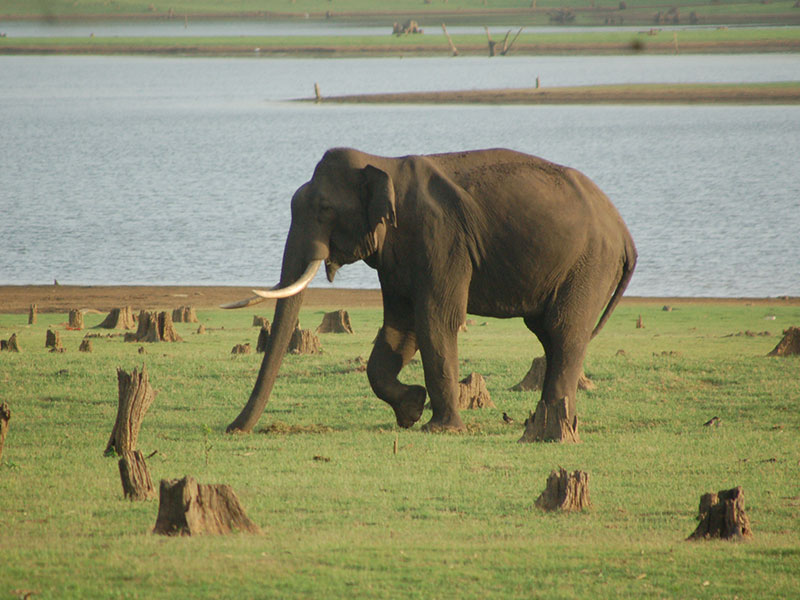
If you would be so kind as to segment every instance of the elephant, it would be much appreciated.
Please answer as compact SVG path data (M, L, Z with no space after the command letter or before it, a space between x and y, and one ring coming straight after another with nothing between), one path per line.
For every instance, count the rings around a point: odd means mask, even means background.
M339 267L361 260L377 271L383 300L383 324L375 340L366 371L372 391L393 409L398 426L409 428L421 418L427 394L433 413L425 431L464 430L458 407L458 331L468 314L500 318L520 317L543 345L547 366L541 397L520 441L547 440L577 441L576 390L588 343L605 325L632 277L637 258L634 242L618 211L594 183L579 171L506 148L440 154L381 157L348 148L328 149L315 168L312 178L297 189L291 201L291 223L285 244L279 285L224 308L244 307L267 298L277 298L272 333L249 401L227 431L250 432L265 408L300 309L305 288L323 263L331 283ZM419 349L425 385L406 385L397 377Z

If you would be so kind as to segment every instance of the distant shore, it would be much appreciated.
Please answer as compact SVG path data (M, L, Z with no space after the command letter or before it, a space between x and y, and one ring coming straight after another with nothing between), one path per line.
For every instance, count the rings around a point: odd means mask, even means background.
M135 310L146 309L170 309L189 304L198 309L215 309L222 305L252 296L252 286L168 286L128 285L118 286L44 285L0 285L0 314L14 314L27 313L33 303L41 313L65 313L71 309L85 309L105 312L115 308L130 306ZM381 290L377 289L356 289L310 288L305 293L304 308L350 309L357 308L382 308ZM623 303L657 306L706 303L729 304L751 304L785 306L800 306L800 297L762 298L733 298L629 297L625 296ZM275 301L265 301L258 309L271 311Z

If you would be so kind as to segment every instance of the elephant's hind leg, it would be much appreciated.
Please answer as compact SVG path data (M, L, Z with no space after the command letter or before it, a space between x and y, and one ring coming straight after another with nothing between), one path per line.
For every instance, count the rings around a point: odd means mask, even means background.
M376 395L387 403L394 409L398 425L405 428L413 426L421 417L426 397L426 389L418 385L407 385L400 382L397 378L401 370L411 359L417 351L416 337L413 330L407 332L385 324L379 332L367 365L367 373L370 384Z

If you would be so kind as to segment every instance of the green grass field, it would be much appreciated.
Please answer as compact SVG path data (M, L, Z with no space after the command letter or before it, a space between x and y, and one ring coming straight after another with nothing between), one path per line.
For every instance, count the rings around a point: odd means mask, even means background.
M510 392L542 349L520 322L478 318L460 338L461 376L475 370L485 377L496 408L465 413L468 435L434 435L395 428L392 411L374 396L352 359L367 357L382 315L379 309L350 310L355 335L322 335L323 355L287 357L259 429L275 423L304 433L227 435L223 431L244 404L256 375L261 355L231 356L233 344L257 341L251 317L259 310L199 312L208 334L195 335L197 325L177 324L184 343L146 344L146 355L118 336L95 338L91 355L76 351L86 332L65 330L66 314L40 314L37 325L27 326L27 315L0 315L0 339L17 332L22 354L0 353L0 397L13 411L0 468L0 597L13 598L33 589L36 598L207 598L329 597L374 598L720 598L797 598L800 576L800 358L765 358L787 326L800 324L800 305L681 303L668 313L655 303L624 303L591 347L584 369L598 387L579 396L581 445L517 444L525 415L534 407L537 394ZM118 406L115 368L138 369L145 363L158 395L143 423L138 446L147 456L153 481L192 475L202 483L229 483L264 534L171 538L152 535L158 503L124 501L115 458L102 456ZM746 543L683 541L694 529L700 494L742 485L755 537ZM588 471L593 508L581 514L545 514L533 506L552 468ZM59 332L67 352L53 355L43 346L48 325ZM316 328L324 312L308 309L301 314L302 327ZM421 365L415 361L402 373L405 382L422 382ZM770 331L772 336L729 335L745 331ZM719 427L702 426L713 415L721 419ZM512 426L502 423L503 410L517 420ZM87 325L98 324L103 315L87 315ZM646 328L634 328L640 314Z

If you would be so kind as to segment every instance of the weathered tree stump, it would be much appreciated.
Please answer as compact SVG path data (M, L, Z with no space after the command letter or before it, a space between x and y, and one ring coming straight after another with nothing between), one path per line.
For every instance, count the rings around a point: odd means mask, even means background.
M580 511L591 506L588 485L588 473L577 470L570 474L564 469L560 467L558 471L553 470L548 477L545 489L537 499L534 504L541 509L548 511L556 510L571 511Z
M181 322L188 323L194 323L199 322L194 306L183 306L173 310L172 317L173 322L177 323Z
M141 500L155 497L154 488L143 456L135 449L142 421L156 395L149 382L145 365L140 373L135 368L131 374L117 368L118 386L118 411L113 429L105 450L106 455L114 450L120 457L119 468L124 495L133 500Z
M16 333L13 333L8 340L4 340L0 341L0 350L2 350L19 353L21 350L18 342Z
M233 346L231 353L236 355L241 354L245 355L251 353L251 347L249 343L243 344L237 344Z
M11 413L10 409L7 403L0 403L0 463L2 463L2 458L4 443L8 430Z
M267 345L271 334L269 326L266 327L262 327L259 333L256 350L258 353L262 353L266 351Z
M349 315L345 310L340 309L336 311L327 313L324 314L323 319L320 325L316 330L316 333L343 333L354 334Z
M518 441L524 443L530 442L547 441L574 443L580 442L578 431L576 408L576 401L565 396L550 404L546 403L543 398L539 400L535 412L525 422L525 430L522 437Z
M81 331L84 327L84 320L83 313L78 309L71 309L69 313L68 329L75 330Z
M260 533L260 528L248 518L238 498L230 486L223 484L199 484L191 475L179 480L160 480L159 509L153 533L169 535L227 534L236 531L252 533Z
M125 339L126 342L175 342L183 341L174 328L172 317L169 313L163 311L159 313L142 310L139 315L138 320L138 327L135 334L126 334Z
M784 336L780 342L777 345L767 356L787 356L800 354L800 327L790 327L784 331Z
M287 349L287 353L294 354L317 354L322 352L321 344L318 337L310 330L304 330L297 327L293 333Z
M35 304L31 304L29 310L28 324L35 324L37 320L38 310L38 306Z
M699 523L696 529L687 539L692 540L716 538L734 540L741 540L751 538L752 534L749 517L745 514L743 489L739 486L732 489L701 495L698 514Z
M51 348L51 351L59 351L64 348L61 341L59 332L49 329L48 328L46 335L45 347Z
M82 352L91 353L93 350L92 342L90 339L84 338L81 343L79 347L79 351Z
M495 404L491 400L484 378L481 374L473 372L465 378L459 382L459 394L458 405L461 410L485 408L496 408Z
M534 359L528 372L520 382L511 388L512 391L524 391L541 390L542 388L546 371L546 356L541 356ZM581 371L578 382L578 390L591 390L595 389L595 384Z
M198 328L196 332L196 334L201 335L206 334L206 330L205 326L201 323Z
M147 500L155 498L156 495L155 490L146 462L145 458L140 450L124 451L118 463L124 496L131 500Z
M253 326L256 327L271 329L270 321L265 317L257 316L254 315L253 320Z
M636 322L636 327L637 329L641 329L645 328L642 317L640 314Z
M118 329L133 329L136 325L136 320L134 315L130 306L122 308L116 308L112 309L103 322L98 325L97 328Z

